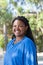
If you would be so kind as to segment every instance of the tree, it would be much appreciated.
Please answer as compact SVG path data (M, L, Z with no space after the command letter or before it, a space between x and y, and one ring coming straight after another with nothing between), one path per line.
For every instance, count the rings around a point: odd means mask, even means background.
M32 30L35 41L39 48L39 51L43 51L42 47L43 49L43 43L42 45L43 39L42 41L43 35L43 11L40 7L41 4L41 8L42 7L41 2L43 2L43 1L39 0L24 0L20 1L22 0L17 1L19 0L13 1L15 0L10 0L9 5L12 4L13 6L12 10L16 10L17 12L16 11L16 16L19 15L23 15L24 16L29 20L30 26ZM11 20L14 18L12 18L14 13L13 11L13 15L11 11L10 10L9 12L10 8L4 7L5 8L1 7L0 10L0 22L2 25L4 20L4 24L8 25L7 26L8 32L8 34L12 34L11 29ZM26 5L29 4L30 1L30 5L31 4L35 4L37 11L33 12L35 11L30 11L30 9L27 9L25 10L24 6L28 6ZM40 12L37 10L40 8ZM20 2L20 3L19 4L19 2ZM5 4L6 4L6 3L5 2ZM31 5L31 6L32 6L33 5ZM15 18L15 15L14 16ZM10 31L10 32L9 33L9 31Z
M7 26L12 25L10 24L11 23L11 19L12 19L12 14L8 12L8 10L7 10L7 3L6 0L3 1L3 0L0 2L0 25L3 25L3 34L4 34L4 44L6 48L6 44L8 43L8 38L7 38ZM3 4L5 5L3 6ZM10 22L10 23L9 23Z
M0 3L0 8L6 8L7 4L8 6L7 0L1 0Z

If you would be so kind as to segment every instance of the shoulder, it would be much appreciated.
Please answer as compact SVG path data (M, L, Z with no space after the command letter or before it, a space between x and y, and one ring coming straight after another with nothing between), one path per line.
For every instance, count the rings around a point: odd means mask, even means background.
M11 44L13 40L12 39L8 42L7 46L11 45Z
M24 41L28 43L32 43L33 41L29 38L25 36Z
M10 48L8 47L11 47L12 43L13 43L14 39L12 39L8 42L6 50Z
M35 47L36 47L35 43L29 38L27 37L25 37L24 41L26 46L27 46L30 47L28 46Z
M30 38L26 37L25 36L24 43L25 52L29 51L31 54L31 52L36 53L36 45L35 44Z

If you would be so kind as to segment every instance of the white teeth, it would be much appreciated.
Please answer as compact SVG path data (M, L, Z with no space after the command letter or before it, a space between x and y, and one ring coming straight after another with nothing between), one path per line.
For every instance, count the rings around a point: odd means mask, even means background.
M15 31L18 32L20 31Z
M17 30L16 32L18 32Z

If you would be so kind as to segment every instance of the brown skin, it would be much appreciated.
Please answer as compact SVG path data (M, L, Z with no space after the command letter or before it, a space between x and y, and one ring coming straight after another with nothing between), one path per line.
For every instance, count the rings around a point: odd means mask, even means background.
M12 30L14 34L16 37L15 43L19 41L23 38L28 27L29 26L25 26L25 24L20 20L15 20L13 24Z

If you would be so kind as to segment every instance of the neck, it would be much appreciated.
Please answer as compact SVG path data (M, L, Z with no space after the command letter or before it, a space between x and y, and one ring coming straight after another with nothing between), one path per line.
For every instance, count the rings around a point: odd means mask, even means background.
M23 37L16 37L16 41L20 41Z
M24 36L22 37L16 37L15 43L21 40Z

